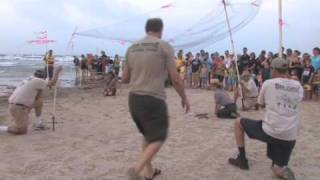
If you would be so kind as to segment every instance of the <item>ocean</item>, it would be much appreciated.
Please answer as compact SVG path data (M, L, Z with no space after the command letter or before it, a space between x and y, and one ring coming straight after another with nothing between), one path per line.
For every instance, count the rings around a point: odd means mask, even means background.
M46 67L43 60L43 56L39 55L0 55L0 96L2 96L10 94L18 84L20 82L24 79L32 76L36 69L42 69ZM75 71L73 61L73 56L55 56L55 65L63 65L63 70L60 77L59 86L66 87L71 87L75 86Z

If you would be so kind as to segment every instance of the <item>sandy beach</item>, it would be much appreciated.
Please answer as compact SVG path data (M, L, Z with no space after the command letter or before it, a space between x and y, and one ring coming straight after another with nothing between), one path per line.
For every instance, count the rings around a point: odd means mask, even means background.
M128 90L123 86L117 97L107 98L102 97L102 88L63 89L59 90L56 118L58 122L55 133L50 130L40 132L31 130L26 136L16 136L5 134L0 134L0 180L8 180L97 180L126 180L125 172L137 158L140 150L140 137L128 111ZM233 120L220 120L213 116L213 92L205 90L186 90L191 102L191 113L185 115L180 105L180 98L170 87L167 91L170 120L170 134L168 140L154 162L155 167L162 169L163 173L157 180L273 180L277 179L270 170L271 162L266 157L266 145L253 140L247 141L247 153L250 165L250 171L243 171L230 166L227 162L228 158L237 154L233 133ZM301 107L301 120L303 127L291 160L291 166L295 173L298 180L318 180L320 176L320 119L319 102L304 102ZM7 112L7 99L3 96L0 100L0 124L10 124L10 117ZM52 108L52 92L46 94L43 116L49 124L51 120L50 115ZM241 112L242 116L259 119L263 118L263 110L259 111ZM209 113L209 119L199 119L194 116L200 113ZM34 112L29 119L34 120Z

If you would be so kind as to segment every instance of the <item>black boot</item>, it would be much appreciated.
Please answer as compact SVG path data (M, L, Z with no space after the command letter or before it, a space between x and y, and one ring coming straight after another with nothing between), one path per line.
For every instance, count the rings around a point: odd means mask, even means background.
M242 158L239 156L236 158L231 158L228 160L229 164L230 164L244 170L249 170L248 160L246 158Z

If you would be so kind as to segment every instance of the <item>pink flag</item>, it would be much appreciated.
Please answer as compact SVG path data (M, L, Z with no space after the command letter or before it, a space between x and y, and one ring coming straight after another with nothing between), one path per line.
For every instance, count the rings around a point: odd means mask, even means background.
M32 40L28 41L28 43L40 45L43 45L51 43L56 42L55 40L51 40L43 39L44 40L40 39L36 39L38 40Z
M123 46L127 43L123 40L119 40L119 43Z
M283 19L279 19L279 24L280 26L284 26L288 25Z
M47 34L42 35L44 36L38 36L37 39L47 39Z

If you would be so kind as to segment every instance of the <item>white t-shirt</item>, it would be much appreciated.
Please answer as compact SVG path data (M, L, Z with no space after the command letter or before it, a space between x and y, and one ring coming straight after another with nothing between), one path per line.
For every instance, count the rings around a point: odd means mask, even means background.
M39 78L33 77L29 77L29 78L25 80L19 85L17 87L9 98L9 103L20 104L30 107L32 106L39 91L39 90L43 90L45 89L47 85L47 81L44 80Z
M255 82L251 77L247 84L245 84L247 89L250 91L246 93L246 97L252 98L256 97L254 98L258 97L259 93L258 87L257 87Z
M299 126L298 107L303 98L303 88L298 81L282 78L276 78L265 81L263 85L258 99L258 103L266 106L266 111L265 118L263 122L263 130L269 135L275 138L283 140L290 141L294 140L298 137Z

